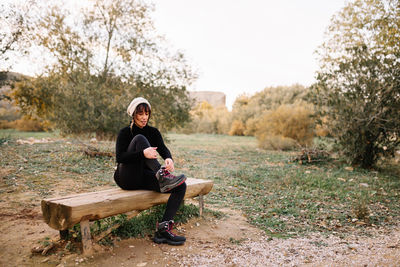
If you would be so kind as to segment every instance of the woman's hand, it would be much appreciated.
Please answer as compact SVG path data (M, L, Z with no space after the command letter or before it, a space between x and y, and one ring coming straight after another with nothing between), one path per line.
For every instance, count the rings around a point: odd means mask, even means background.
M174 170L174 163L172 159L171 158L167 158L166 160L165 158L165 164L166 170L170 171L168 172L173 172Z
M144 153L145 158L152 159L157 159L158 153L157 155L157 150L156 152L157 147L149 147L143 150L143 155Z

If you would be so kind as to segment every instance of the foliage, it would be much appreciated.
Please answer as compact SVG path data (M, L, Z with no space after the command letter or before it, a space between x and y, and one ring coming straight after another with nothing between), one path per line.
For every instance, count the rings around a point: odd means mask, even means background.
M225 106L214 107L205 101L198 104L190 110L190 122L188 123L181 129L178 131L185 133L205 133L224 134L228 133L231 122L231 118L230 113Z
M294 150L299 147L299 145L294 139L280 135L274 135L270 133L266 134L263 134L258 136L259 144L257 145L261 148L268 150L280 150L285 151Z
M245 131L245 127L242 121L235 119L232 123L231 128L229 132L229 135L243 136Z
M133 97L142 96L148 98L153 107L151 122L162 130L167 130L188 120L189 116L190 103L186 90L196 76L180 52L174 53L166 49L160 36L155 35L150 15L151 7L144 2L133 0L125 1L98 0L89 3L78 15L66 9L44 1L38 2L39 12L30 16L38 18L33 21L35 27L31 32L31 39L43 52L41 56L49 56L48 65L39 77L26 80L17 84L14 94L15 99L24 114L39 117L52 123L54 127L66 134L96 133L99 137L115 135L118 129L129 122L125 111ZM40 10L41 5L51 5Z
M13 127L9 122L15 121L21 118L21 115L18 108L12 99L10 94L14 83L22 79L23 76L17 73L10 72L6 71L0 71L0 124L0 128L4 128Z
M24 16L26 12L24 8L13 3L7 5L4 3L0 3L0 29L1 27L0 36L0 71L6 71L10 64L10 57L12 57L14 51L18 49L18 43L22 41L24 35L25 27L25 21ZM2 84L0 78L0 87Z
M24 117L22 118L14 121L0 120L0 129L16 129L20 131L35 132L40 132L45 131L46 127L44 123L37 120L34 120L28 117Z
M321 63L321 68L317 76L317 82L313 87L314 101L320 108L321 116L328 116L327 123L332 134L337 140L340 146L340 150L352 164L358 164L365 168L373 167L381 156L393 156L400 143L400 118L398 114L400 109L400 38L400 2L396 0L357 0L347 4L345 8L333 18L327 34L328 39L318 50Z
M324 137L331 136L331 131L330 133L328 122L329 122L328 117L329 116L323 116L325 117L320 117L316 120L315 131L315 135L320 137ZM315 115L319 114L318 113L317 111Z
M9 121L5 120L0 120L0 129L9 129L13 128L13 126Z
M296 144L303 146L307 146L311 145L314 135L313 130L314 120L312 117L313 112L310 106L305 103L300 103L289 105L282 105L275 109L265 113L258 123L256 134L256 136L259 142L259 146L268 149L276 149L289 150L295 148Z
M291 86L286 86L268 87L261 91L251 96L245 95L238 96L233 105L232 112L233 121L237 120L241 122L243 126L237 122L234 128L241 126L237 129L244 129L237 131L241 134L252 136L257 132L259 120L263 117L264 114L273 109L275 109L281 105L288 104L293 104L303 100L303 101L307 99L307 88L298 84L295 84Z

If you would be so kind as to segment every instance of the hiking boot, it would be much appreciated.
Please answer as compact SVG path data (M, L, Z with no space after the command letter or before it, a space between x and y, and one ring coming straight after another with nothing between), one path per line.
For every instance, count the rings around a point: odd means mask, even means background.
M173 233L172 232L174 222L175 221L171 220L170 221L166 221L162 222L159 224L157 222L157 229L154 236L153 241L158 244L165 243L169 244L170 245L182 245L186 242L186 238L182 236L178 236Z
M160 188L161 193L167 192L185 182L186 178L187 177L183 174L176 176L172 175L169 171L164 168L166 167L161 167L161 169L156 173L156 177L158 180Z

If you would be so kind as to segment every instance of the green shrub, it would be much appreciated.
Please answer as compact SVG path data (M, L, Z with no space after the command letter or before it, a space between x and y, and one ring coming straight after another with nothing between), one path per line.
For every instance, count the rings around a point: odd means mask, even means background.
M400 54L399 35L400 31L399 14L399 1L385 0L358 0L350 2L333 17L326 33L326 40L317 51L321 67L317 74L317 83L312 86L312 93L316 104L319 108L320 116L329 118L329 129L339 145L340 152L349 163L368 169L376 166L379 159L386 157L393 157L400 144L400 118L399 114L400 106Z

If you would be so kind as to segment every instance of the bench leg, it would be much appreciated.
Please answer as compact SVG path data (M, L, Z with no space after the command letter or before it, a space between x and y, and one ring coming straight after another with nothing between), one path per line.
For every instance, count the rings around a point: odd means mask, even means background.
M202 216L204 208L204 202L203 195L199 195L199 212L200 216Z
M92 250L92 243L90 229L89 220L85 220L80 222L81 231L83 250L83 254L90 254Z

